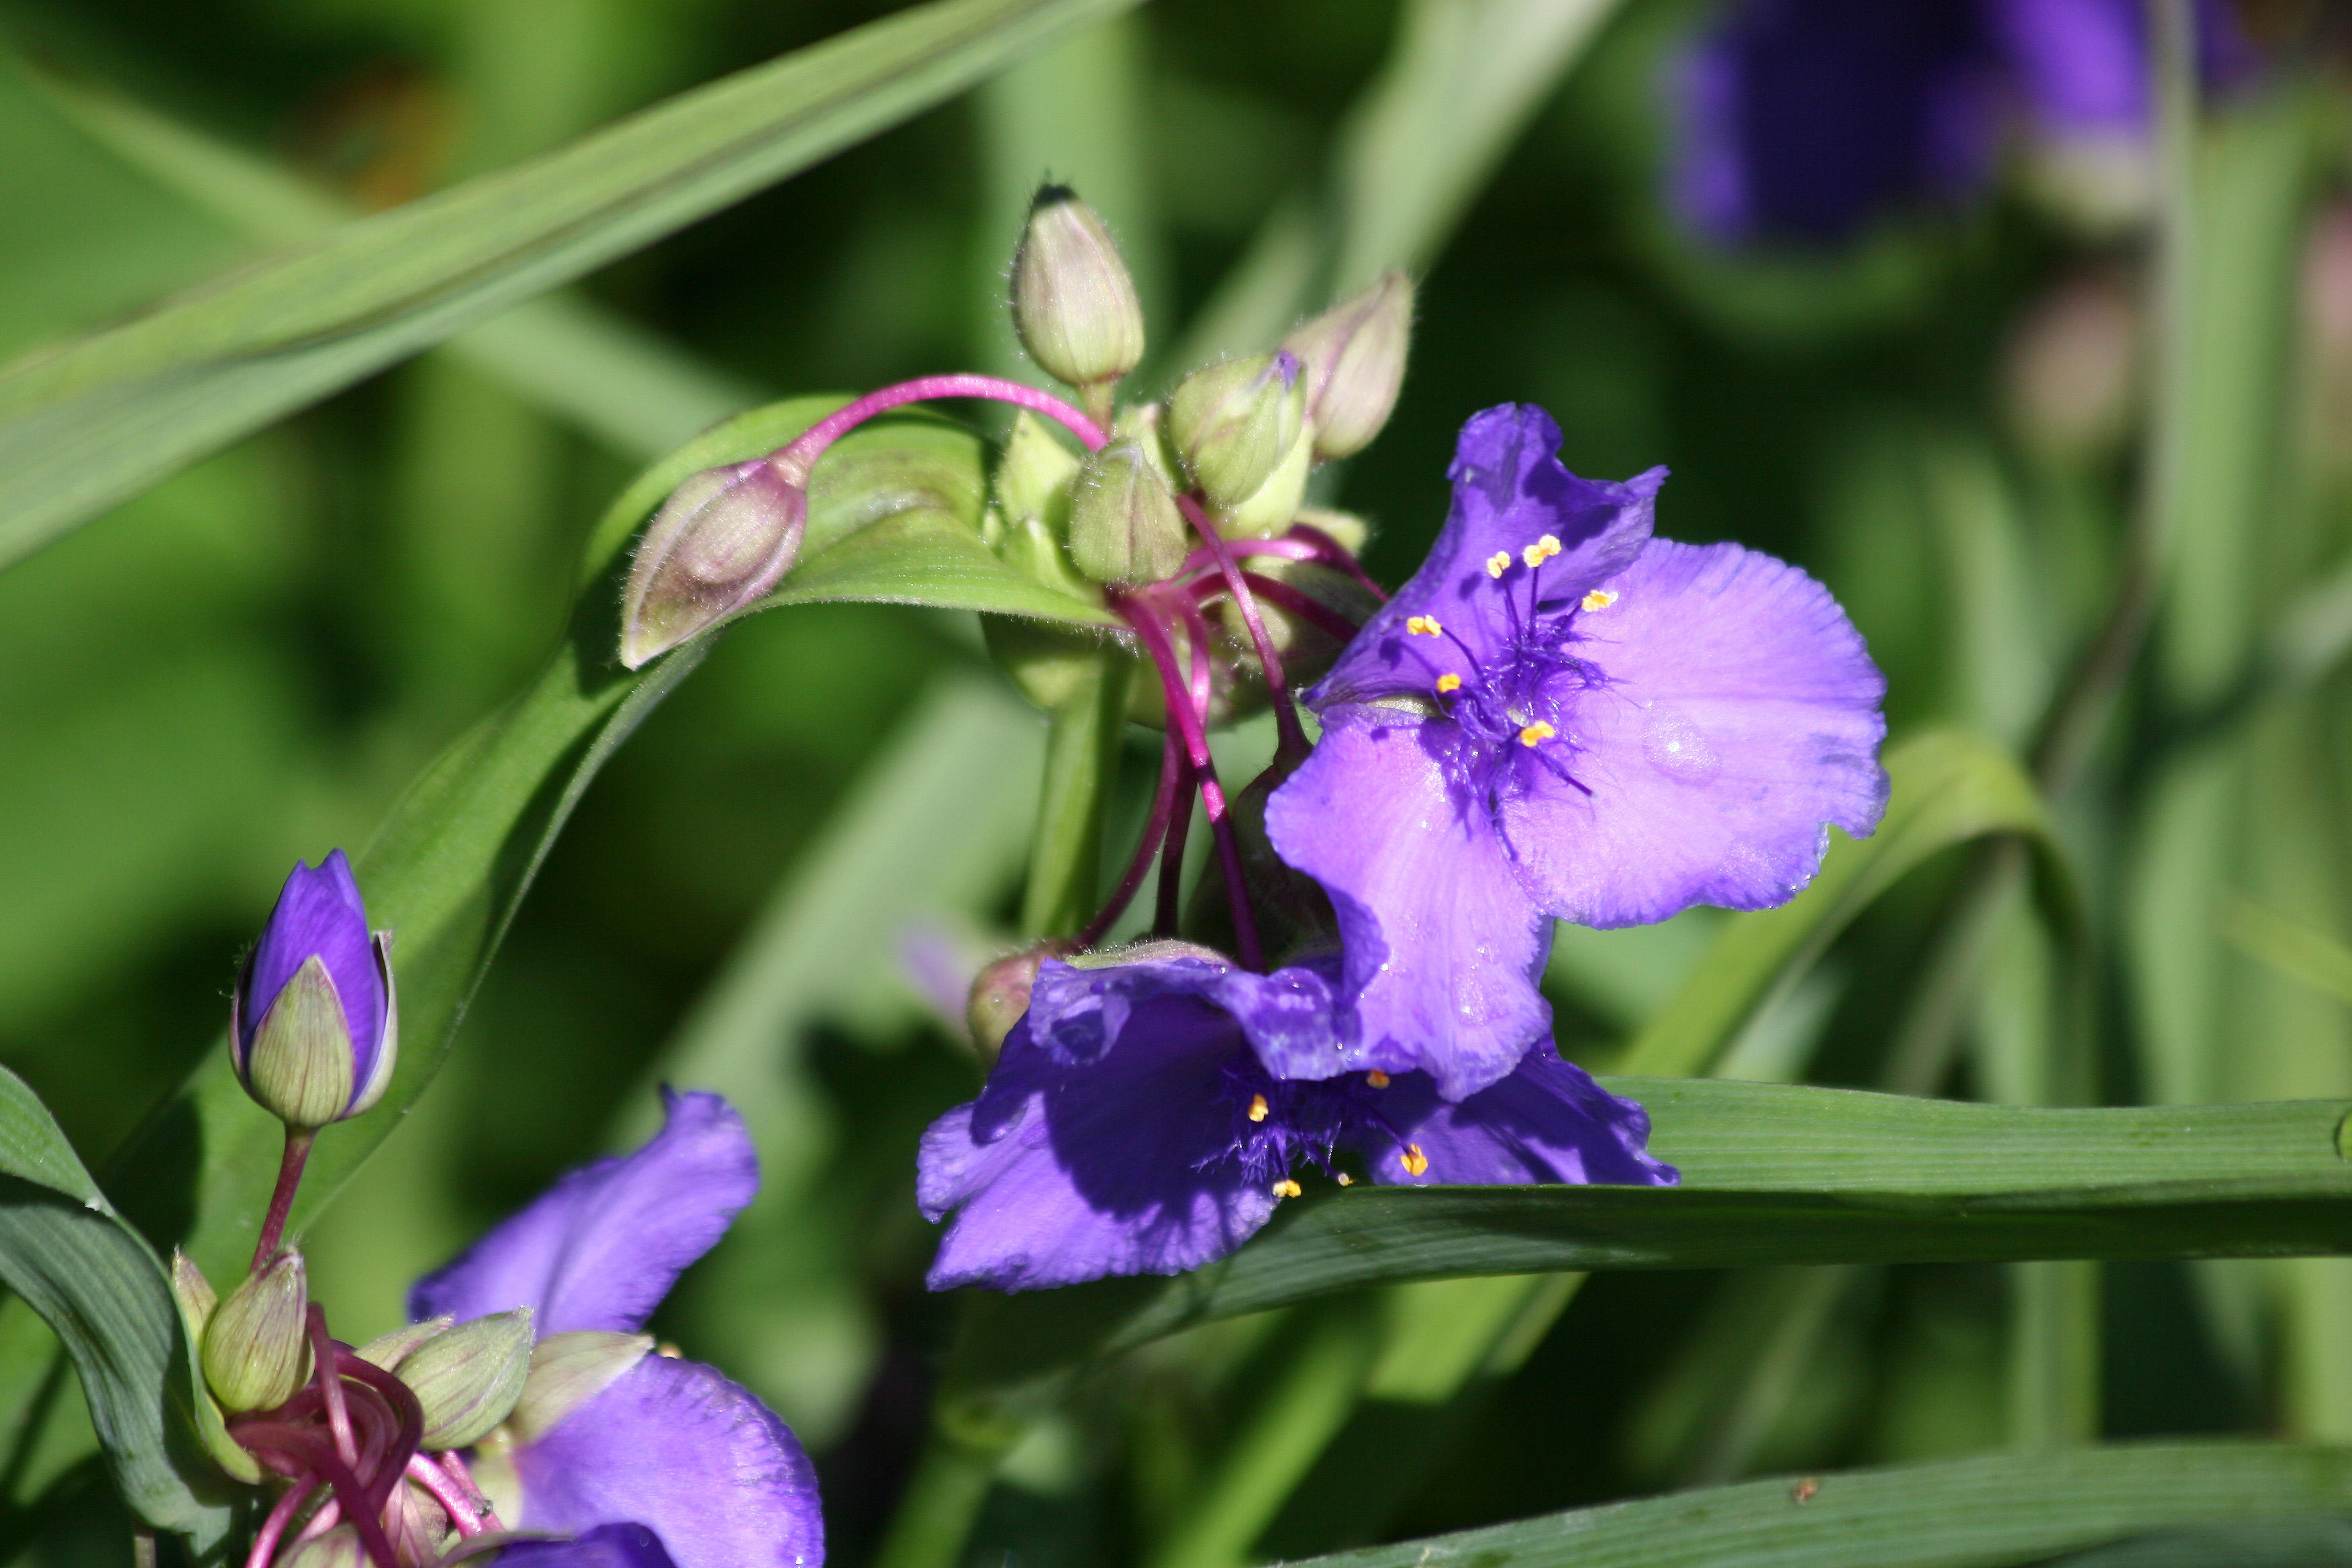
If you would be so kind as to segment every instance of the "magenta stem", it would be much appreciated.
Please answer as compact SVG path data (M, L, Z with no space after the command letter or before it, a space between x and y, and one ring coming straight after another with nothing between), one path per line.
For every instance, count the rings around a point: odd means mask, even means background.
M232 1437L257 1453L268 1450L299 1462L302 1468L326 1482L333 1490L346 1518L359 1532L363 1547L377 1568L397 1568L396 1560L380 1521L382 1499L367 1507L369 1489L336 1455L330 1445L320 1443L313 1432L264 1421L230 1429ZM314 1517L310 1528L318 1528L319 1519Z
M1180 751L1177 758L1179 772L1174 794L1177 805L1170 818L1161 849L1161 863L1156 895L1154 933L1171 938L1177 932L1181 917L1181 882L1192 812L1193 780L1189 763Z
M294 1483L269 1512L247 1558L247 1568L268 1568L279 1541L302 1506L318 1489L319 1483L314 1479L306 1479Z
M338 1372L365 1385L382 1398L394 1415L398 1429L389 1449L390 1461L369 1479L367 1499L371 1511L380 1511L404 1470L407 1458L417 1451L423 1433L422 1410L414 1394L398 1378L350 1352L338 1354Z
M1071 430L1092 451L1099 450L1109 439L1097 424L1081 410L1045 392L1001 378L968 374L953 374L916 378L869 393L824 418L776 452L772 459L790 482L804 486L818 457L847 430L884 412L915 402L950 398L980 398L1007 403L1052 417Z
M441 1467L463 1493L471 1499L477 1508L478 1520L487 1531L499 1531L504 1528L486 1495L476 1483L462 1459L454 1452L445 1452L439 1456Z
M340 1500L331 1496L296 1538L293 1544L299 1547L329 1532L341 1519L341 1508Z
M1224 873L1234 925L1237 955L1245 968L1262 971L1264 964L1254 920L1247 902L1238 844L1208 747L1201 715L1187 697L1168 633L1147 605L1124 595L1112 595L1113 607L1134 630L1160 673L1169 721L1180 728Z
M1278 733L1277 761L1295 765L1305 758L1308 747L1294 706L1281 660L1247 582L1230 549L1203 508L1190 494L1177 498L1179 506L1192 525L1219 570L1249 633L1259 658Z
M1287 531L1288 536L1311 543L1318 552L1315 558L1338 567L1385 604L1390 595L1364 572L1355 556L1329 534L1309 524L1295 521Z
M250 1272L259 1274L278 1255L295 1195L314 1140L314 1131L288 1126L277 1184L257 1239Z
M314 1302L308 1306L308 1330L313 1351L314 1368L337 1452L345 1465L357 1468L358 1456L335 1346L329 1333L322 1309Z
M1165 731L1161 766L1150 812L1125 874L1108 901L1075 939L1075 946L1083 952L1097 943L1123 913L1146 876L1152 858L1165 837L1175 799L1176 775L1180 766L1177 733L1171 726Z
M476 1516L473 1500L459 1489L449 1476L423 1454L413 1454L405 1465L405 1474L435 1498L463 1538L485 1533L485 1527Z
M1244 573L1244 578L1261 599L1297 617L1309 621L1344 643L1352 637L1360 628L1344 616L1288 584L1251 573Z

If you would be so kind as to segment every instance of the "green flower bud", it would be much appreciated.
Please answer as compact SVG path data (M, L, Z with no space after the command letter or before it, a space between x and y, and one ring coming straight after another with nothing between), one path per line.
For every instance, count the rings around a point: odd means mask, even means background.
M1169 431L1174 446L1192 478L1213 505L1223 510L1248 499L1263 486L1300 437L1305 422L1305 391L1296 357L1286 352L1228 361L1196 371L1178 385L1169 403Z
M1216 520L1220 532L1229 538L1265 538L1283 532L1292 522L1304 498L1314 458L1312 441L1302 435L1260 487L1247 498L1218 513Z
M998 959L984 966L973 981L967 1002L967 1023L976 1047L984 1060L992 1064L1009 1031L1028 1010L1031 991L1043 959L1057 955L1052 944L1039 944Z
M454 1324L454 1318L441 1316L395 1329L359 1347L355 1352L361 1358L387 1372L395 1370L404 1356L427 1341L448 1331Z
M1035 363L1055 377L1079 389L1101 389L1101 395L1087 401L1108 410L1109 386L1136 367L1145 350L1144 321L1132 279L1115 243L1099 216L1067 187L1047 184L1037 191L1011 271L1010 306L1015 332Z
M1065 533L1071 502L1071 486L1080 471L1081 461L1046 430L1043 422L1024 408L1015 416L992 481L997 503L1005 518L1015 521L1040 520L1056 537Z
M289 1249L237 1288L210 1316L202 1342L200 1360L207 1384L225 1410L234 1413L269 1409L282 1404L309 1380L312 1356L307 1331L307 1278L301 1255Z
M509 1417L522 1394L532 1359L531 1309L526 1307L469 1321L434 1335L406 1353L394 1369L417 1398L424 1414L423 1448L434 1452L471 1447Z
M194 1262L175 1247L171 1259L171 1286L190 1344L202 1345L205 1331L218 1304L218 1295Z
M548 1335L533 1348L521 1394L506 1425L516 1442L532 1443L636 1364L655 1348L652 1336L597 1331L577 1331Z
M809 507L804 475L791 475L765 458L693 474L679 486L644 531L634 558L623 601L621 662L632 669L754 604L773 589L796 561L805 532Z
M369 1568L369 1560L355 1526L342 1524L299 1546L278 1561L278 1568Z
M1414 289L1406 274L1391 271L1361 292L1294 330L1280 345L1297 355L1305 371L1308 418L1312 426L1316 457L1326 460L1349 456L1367 446L1385 425L1397 401L1406 361Z
M1173 495L1139 442L1120 438L1092 455L1081 468L1072 493L1069 530L1069 552L1079 571L1096 581L1117 584L1158 582L1177 573L1189 552L1189 529Z

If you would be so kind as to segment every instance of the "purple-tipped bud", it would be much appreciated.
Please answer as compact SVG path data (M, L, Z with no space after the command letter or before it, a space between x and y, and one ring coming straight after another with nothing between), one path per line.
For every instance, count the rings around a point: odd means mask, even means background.
M344 853L336 848L314 869L298 861L239 979L232 1002L232 1058L236 1073L252 1097L291 1127L311 1129L362 1113L382 1099L397 1058L397 1012L386 932L370 932L363 903Z
M1115 242L1097 213L1067 187L1047 184L1037 192L1011 270L1010 308L1016 334L1034 362L1054 377L1080 389L1108 387L1134 369L1145 351L1145 324L1134 284Z
M1071 558L1081 572L1097 582L1118 584L1153 583L1175 575L1189 552L1190 536L1187 524L1168 485L1139 442L1119 438L1091 456L1079 471L1072 491L1068 541Z
M1299 440L1304 426L1306 391L1297 357L1287 351L1227 361L1196 371L1179 384L1169 402L1169 434L1192 480L1215 507L1227 510L1247 500L1263 487Z
M766 458L698 472L681 484L645 531L636 551L624 598L621 659L633 669L751 605L772 590L795 562L804 535L809 507L804 476L788 474L781 465Z
M1297 355L1306 372L1307 409L1317 458L1325 460L1349 456L1366 447L1385 425L1397 401L1406 362L1413 301L1413 285L1405 273L1391 271L1363 291L1297 328L1283 340L1282 347Z

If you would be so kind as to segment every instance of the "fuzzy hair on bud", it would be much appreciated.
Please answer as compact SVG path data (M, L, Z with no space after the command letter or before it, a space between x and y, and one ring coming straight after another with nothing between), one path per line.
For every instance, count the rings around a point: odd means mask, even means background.
M1396 405L1407 360L1413 300L1413 284L1403 272L1391 271L1360 292L1294 330L1280 345L1298 357L1306 377L1307 414L1318 459L1328 460L1351 455L1366 447L1385 425Z
M1299 440L1305 422L1305 391L1297 357L1286 352L1221 362L1195 372L1180 384L1169 401L1169 436L1195 483L1216 509L1225 510L1245 501L1264 486Z
M1139 441L1119 438L1091 456L1080 470L1072 492L1069 529L1069 551L1077 569L1095 581L1116 584L1154 583L1174 575L1188 555L1188 526L1167 484Z
M310 1379L312 1355L307 1331L307 1275L300 1254L289 1250L239 1286L211 1315L202 1340L200 1361L208 1385L225 1410L233 1413L270 1409L285 1402Z
M1036 193L1012 268L1009 302L1015 333L1034 362L1054 377L1079 389L1107 388L1134 369L1145 351L1145 325L1133 281L1118 247L1097 214L1067 187L1047 184ZM1108 396L1089 401L1108 405Z
M506 1420L521 1396L532 1359L532 1310L529 1306L468 1321L432 1336L403 1356L394 1370L416 1396L425 1416L421 1447L437 1452L471 1447Z
M795 562L806 530L808 506L804 475L790 474L766 458L698 472L681 483L646 530L637 547L624 596L620 658L632 670L754 604L773 589Z

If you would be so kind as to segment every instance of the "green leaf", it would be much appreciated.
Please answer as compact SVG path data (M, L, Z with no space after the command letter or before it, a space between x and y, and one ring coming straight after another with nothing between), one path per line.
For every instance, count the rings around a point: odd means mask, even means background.
M1683 1172L1678 1188L1563 1185L1333 1190L1287 1205L1266 1231L1231 1258L1172 1282L1125 1280L982 1301L960 1357L959 1383L979 1400L961 1419L988 1420L994 1404L1082 1355L1119 1351L1187 1326L1386 1281L1585 1269L1720 1267L1769 1264L2324 1255L2352 1251L2352 1161L2347 1161L2345 1101L2304 1101L2208 1107L2064 1110L2004 1107L1812 1088L1687 1079L1608 1079L1606 1088L1642 1101L1653 1118L1652 1149Z
M1906 873L1943 848L1992 833L2030 835L2053 865L2057 852L2043 805L2031 782L2007 752L1990 741L1954 731L1915 736L1885 757L1892 788L1885 818L1871 838L1857 840L1835 836L1820 871L1803 892L1783 907L1734 917L1671 1003L1646 1025L1620 1065L1628 1072L1664 1076L1701 1073L1761 1008L1793 986L1860 911Z
M1290 1568L1413 1568L1448 1561L1496 1568L1996 1568L2174 1527L2342 1513L2352 1507L2352 1454L2341 1449L2253 1444L2203 1443L2011 1454L1807 1478L1801 1490L1788 1478L1685 1491L1293 1563Z
M230 1521L226 1483L198 1448L194 1427L194 1364L166 1276L146 1242L113 1212L47 1109L15 1074L0 1068L0 1279L55 1332L80 1377L89 1415L125 1501L150 1525L188 1536L203 1551L224 1540Z
M45 351L0 376L0 564L12 560L199 457L513 306L652 242L951 95L1076 23L1119 10L1133 0L935 0L678 96L550 153L337 230L318 243L243 269L128 323Z

